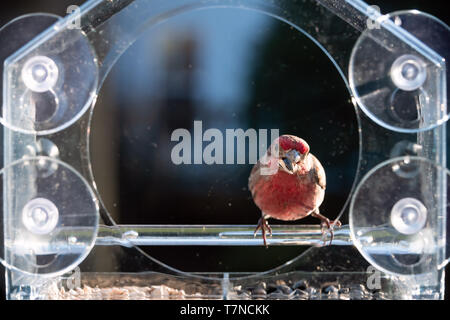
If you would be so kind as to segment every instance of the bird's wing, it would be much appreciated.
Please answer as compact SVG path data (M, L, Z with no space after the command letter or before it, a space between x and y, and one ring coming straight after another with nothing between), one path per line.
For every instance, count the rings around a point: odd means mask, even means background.
M313 166L312 173L316 183L317 184L324 190L325 190L326 186L326 178L325 171L323 167L320 162L314 155L310 154L312 158L313 162Z
M253 194L255 186L259 176L260 165L260 161L258 161L253 167L250 174L248 184L249 189L253 196L255 195Z

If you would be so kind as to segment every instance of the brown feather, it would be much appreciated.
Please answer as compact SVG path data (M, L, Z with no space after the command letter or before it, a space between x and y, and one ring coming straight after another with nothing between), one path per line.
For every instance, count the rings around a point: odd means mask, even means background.
M324 169L320 162L314 155L310 154L310 155L313 160L313 168L312 173L316 182L317 186L318 184L324 191L326 188L326 177Z

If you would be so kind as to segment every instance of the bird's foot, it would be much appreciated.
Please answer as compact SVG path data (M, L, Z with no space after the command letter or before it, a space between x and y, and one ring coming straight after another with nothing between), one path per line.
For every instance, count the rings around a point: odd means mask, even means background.
M270 236L272 236L272 230L267 220L263 217L261 217L258 222L257 226L254 232L254 237L255 237L258 230L261 229L262 233L263 240L264 244L266 247L267 249L266 232L268 231Z
M319 213L317 212L316 212L311 215L321 220L321 231L324 238L324 245L326 245L326 234L329 233L330 235L330 240L329 244L330 246L332 242L334 237L334 227L341 227L342 223L338 220L334 220L332 221L327 218Z
M332 242L334 237L334 226L339 227L342 225L340 221L338 220L330 221L328 218L327 220L322 222L321 225L321 227L322 235L325 236L324 242L324 245L326 245L326 237L325 235L329 232L330 236L330 240L329 244L330 246Z

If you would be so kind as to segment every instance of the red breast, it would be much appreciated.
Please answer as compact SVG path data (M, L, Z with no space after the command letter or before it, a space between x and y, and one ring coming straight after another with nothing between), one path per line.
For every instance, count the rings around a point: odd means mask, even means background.
M290 174L282 170L277 171L271 175L261 175L260 170L260 163L258 162L253 169L249 181L249 187L255 203L266 216L281 220L295 220L300 219L308 215L323 202L324 194L324 189L318 185L314 173L315 168L313 164L311 167L307 166L308 160L295 174ZM307 159L314 164L313 159ZM307 157L313 157L311 154Z

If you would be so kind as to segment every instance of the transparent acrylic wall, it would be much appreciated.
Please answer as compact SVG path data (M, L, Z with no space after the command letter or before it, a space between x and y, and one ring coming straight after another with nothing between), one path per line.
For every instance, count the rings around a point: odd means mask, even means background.
M445 167L446 71L438 41L429 47L403 29L418 21L440 39L448 38L448 28L433 18L410 11L382 17L360 1L154 1L87 1L79 13L60 20L54 17L29 16L28 24L45 20L51 27L7 58L4 69L2 123L4 127L3 217L9 299L65 297L56 287L69 281L60 275L81 270L82 283L91 287L169 285L193 298L245 298L268 294L268 298L442 298L447 176ZM252 236L259 213L251 199L246 180L252 167L250 163L227 165L176 165L171 162L171 133L178 128L198 129L201 120L204 130L217 127L220 132L236 128L275 129L306 138L327 171L327 194L321 210L330 218L339 218L345 225L335 231L332 246L324 246L320 227L314 219L272 226L274 235L268 239L269 249L263 248L261 238ZM419 214L425 212L426 222L408 235L391 218L400 199L419 199L405 203ZM382 271L381 287L367 290L369 262ZM158 298L157 292L137 290L134 297ZM101 298L104 293L79 290L78 295ZM27 29L26 18L23 25L11 24L11 28ZM128 289L115 294L131 297ZM425 42L427 34L417 34Z

